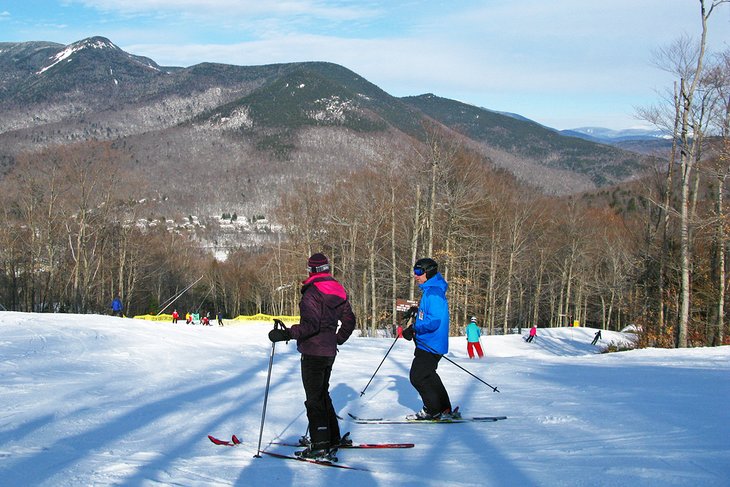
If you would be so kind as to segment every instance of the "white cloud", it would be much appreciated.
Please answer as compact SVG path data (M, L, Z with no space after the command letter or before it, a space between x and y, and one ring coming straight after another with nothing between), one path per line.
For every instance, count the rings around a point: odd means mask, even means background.
M266 1L256 0L77 0L70 0L86 7L103 11L112 12L144 14L156 14L162 12L170 12L182 15L201 15L205 17L214 16L220 19L228 19L232 17L283 16L288 17L301 15L334 20L350 20L372 15L372 10L367 7L344 5L340 2L309 0Z

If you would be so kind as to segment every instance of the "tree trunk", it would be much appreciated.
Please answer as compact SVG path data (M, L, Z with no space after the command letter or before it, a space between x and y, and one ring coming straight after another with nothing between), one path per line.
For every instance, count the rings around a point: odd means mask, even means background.
M510 311L511 293L511 285L514 262L515 253L513 247L509 255L508 262L508 266L506 280L506 291L504 307L503 330L503 334L507 335L509 316Z
M410 244L411 256L408 273L409 277L409 300L414 300L415 296L415 281L411 276L412 270L410 267L415 263L418 257L417 253L418 247L419 236L421 225L420 205L421 197L421 189L420 184L416 184L416 189L415 204L412 236Z
M375 239L377 236L371 241L369 248L369 263L370 285L370 311L371 321L370 325L371 331L371 336L375 336L378 318L377 307L376 279L375 266L376 257L375 244L376 246Z
M429 211L427 220L428 222L428 231L427 256L433 258L434 228L435 224L436 202L436 192L438 173L438 154L432 154L431 171Z
M716 208L718 221L717 230L717 250L716 264L717 270L717 293L716 318L714 338L712 345L720 345L723 343L725 295L726 291L726 270L725 263L726 259L725 248L726 243L725 228L725 221L723 195L724 191L725 174L721 175L718 174L717 183Z
M682 79L681 90L683 104L680 137L680 161L682 176L682 193L680 207L680 239L681 255L680 259L681 281L681 297L677 339L676 346L681 348L688 347L688 332L690 309L691 260L690 221L690 184L695 161L696 153L691 151L691 145L694 134L691 130L694 124L691 120L694 94L702 76L707 34L707 19L717 3L713 3L709 11L706 15L705 0L700 0L702 27L702 32L697 59L697 63L692 82L689 86Z
M675 82L674 93L674 98L675 112L672 139L672 146L669 159L666 180L666 186L664 195L662 244L660 253L660 257L658 279L658 301L659 305L658 316L658 323L660 332L664 333L666 324L665 315L665 290L666 258L669 251L669 237L670 207L672 200L674 167L676 160L678 130L680 121L680 107L679 96L677 93L677 87Z
M396 316L397 312L396 306L397 292L397 271L396 248L396 209L395 211L396 201L395 186L391 183L391 250L390 255L392 264L391 267L391 324L392 329L395 330L397 322Z
M535 292L533 300L533 310L532 319L530 325L534 324L538 324L540 303L542 287L542 282L544 270L544 252L541 248L540 253L540 260L538 268L537 284L536 285Z

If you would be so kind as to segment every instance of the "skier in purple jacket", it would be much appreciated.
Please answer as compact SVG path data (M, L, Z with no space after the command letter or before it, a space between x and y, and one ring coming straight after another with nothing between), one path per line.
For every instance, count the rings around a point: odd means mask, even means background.
M304 457L317 458L331 454L330 449L336 449L342 440L336 414L329 393L329 381L337 351L337 346L343 344L351 335L355 327L356 319L343 286L331 276L329 263L327 257L321 253L315 253L308 259L307 268L310 276L304 282L301 290L302 296L299 304L300 312L300 323L284 329L276 328L269 333L269 337L272 342L297 339L297 348L301 355L301 374L306 397L305 404L309 423L310 443L307 449L297 454Z

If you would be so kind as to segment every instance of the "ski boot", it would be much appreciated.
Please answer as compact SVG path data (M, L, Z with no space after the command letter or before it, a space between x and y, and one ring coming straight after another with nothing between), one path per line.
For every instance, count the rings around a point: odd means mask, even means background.
M410 421L433 420L438 420L441 414L433 415L428 413L424 407L419 412L412 414L407 415L405 419Z
M347 447L352 446L353 442L353 441L350 437L350 432L347 432L344 436L343 435L337 444L341 447Z
M337 448L312 448L310 444L310 446L300 451L295 452L295 456L308 459L319 461L332 462L338 462L337 453Z
M454 410L449 409L441 413L441 414L439 419L446 420L453 420L460 419L462 418L458 405L457 407L453 409Z

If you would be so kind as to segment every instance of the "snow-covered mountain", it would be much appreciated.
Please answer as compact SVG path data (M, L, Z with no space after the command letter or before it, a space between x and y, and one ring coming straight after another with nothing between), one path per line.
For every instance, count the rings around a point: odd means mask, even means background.
M83 143L112 143L115 150L109 153L119 170L128 173L143 169L145 181L168 196L169 207L157 209L157 214L211 212L236 205L242 214L265 212L274 204L275 191L255 192L266 185L296 184L300 177L297 164L306 165L312 180L325 180L330 174L344 174L426 140L423 127L435 123L448 135L479 152L488 161L549 194L571 194L634 179L645 168L644 157L603 144L559 136L557 132L512 114L505 115L431 95L396 98L344 66L321 62L309 62L247 66L203 63L188 67L164 67L147 58L125 52L105 37L95 36L65 46L51 42L0 43L0 177L12 169L18 159L58 146L80 151ZM193 180L199 191L187 191Z

